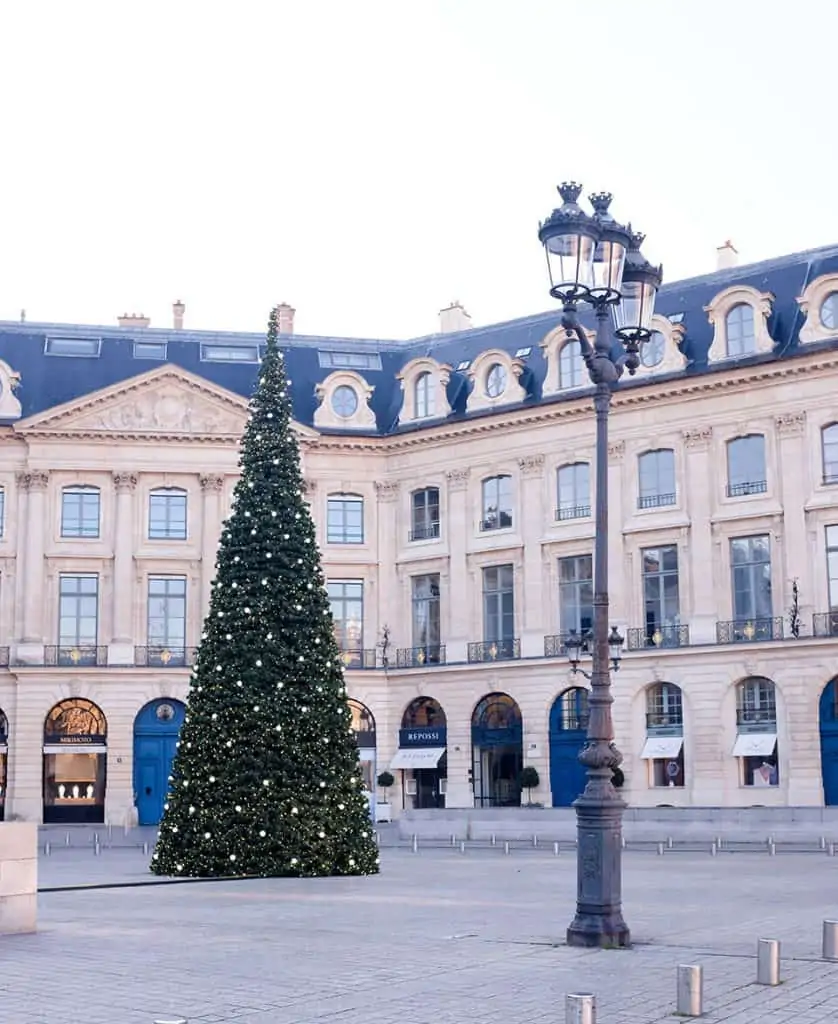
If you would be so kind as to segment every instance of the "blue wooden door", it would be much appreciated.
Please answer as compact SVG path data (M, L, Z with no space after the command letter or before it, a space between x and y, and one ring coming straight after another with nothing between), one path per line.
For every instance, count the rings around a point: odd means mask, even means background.
M168 791L168 780L171 775L177 740L185 709L180 702L172 700L157 700L142 709L135 720L134 739L134 787L139 825L156 825L161 820Z
M586 770L577 758L585 742L588 719L588 691L582 688L573 688L565 691L556 698L550 711L550 776L552 803L554 807L570 806L586 787Z
M819 712L823 787L824 791L824 801L826 805L838 805L838 687L834 678L825 688L821 696Z

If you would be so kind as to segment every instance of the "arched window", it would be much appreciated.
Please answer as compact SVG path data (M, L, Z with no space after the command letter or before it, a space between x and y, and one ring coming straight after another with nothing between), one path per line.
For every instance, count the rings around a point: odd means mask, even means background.
M53 707L46 717L44 725L43 790L43 813L45 822L104 823L106 772L107 722L101 709L91 701L79 697L62 701Z
M821 436L822 442L823 484L838 484L838 423L833 423L823 428Z
M402 729L425 728L435 729L440 728L446 728L447 722L445 713L438 701L433 698L423 696L413 699L405 710L402 719Z
M149 522L148 533L149 539L187 539L187 492L180 488L161 488L151 491L149 498Z
M727 493L729 497L764 493L767 487L766 476L765 437L759 433L731 439L727 444L727 462L728 476Z
M591 516L590 473L590 465L584 461L558 467L557 476L557 507L555 517L557 521L561 520L586 517Z
M482 511L480 527L484 531L511 527L513 522L512 493L512 478L508 475L500 475L482 480Z
M555 724L560 731L582 731L587 729L589 718L589 695L588 690L582 687L574 687L566 690L559 695L558 701L559 705Z
M779 784L779 768L777 742L776 690L773 681L767 678L755 676L744 679L737 687L737 738L732 755L740 759L743 785L756 787L775 786Z
M683 739L683 714L682 695L679 687L669 682L661 682L646 688L646 740L641 756L649 766L649 784L654 787L683 787L685 782Z
M674 451L670 449L657 449L640 454L638 462L639 480L638 507L642 509L674 505L676 501L676 480Z
M576 341L567 341L561 349L559 356L559 384L560 390L570 389L582 387L588 382L586 378L586 367L582 356L580 344Z
M727 314L726 322L727 356L732 357L738 357L752 354L756 348L754 309L747 303L739 303L731 308Z
M373 714L363 703L353 699L348 699L348 705L351 715L351 728L355 735L358 746L375 746L376 740L376 726Z
M513 698L504 693L492 693L481 699L475 707L472 717L472 766L473 788L476 807L520 806L520 791L519 778L523 762L523 734L520 708Z
M61 536L68 538L98 538L100 534L100 492L97 487L87 486L72 486L63 488L62 495L61 520Z
M429 372L423 372L415 380L415 412L416 418L429 418L435 415L436 409L436 398L433 375Z

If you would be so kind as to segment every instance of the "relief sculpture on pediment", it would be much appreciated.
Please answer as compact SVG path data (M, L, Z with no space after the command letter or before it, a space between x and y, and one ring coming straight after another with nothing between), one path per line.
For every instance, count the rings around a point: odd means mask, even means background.
M79 427L89 426L101 430L125 431L174 432L189 434L240 434L243 428L243 418L212 407L205 401L194 402L193 396L179 390L152 393L122 402L93 414L78 423Z

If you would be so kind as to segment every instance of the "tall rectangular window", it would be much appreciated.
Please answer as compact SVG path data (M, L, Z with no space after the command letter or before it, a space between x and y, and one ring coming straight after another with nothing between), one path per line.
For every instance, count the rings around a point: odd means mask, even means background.
M750 536L730 540L731 552L733 602L733 618L737 621L770 620L773 612L772 603L770 545L769 535Z
M642 509L672 505L676 503L675 461L673 449L660 449L643 453L638 459L639 485L638 507Z
M65 538L98 538L100 534L100 493L98 487L65 487L62 492L61 527L61 536Z
M763 435L756 434L733 439L727 443L728 482L727 492L730 497L766 492L766 468L765 439Z
M342 494L330 496L327 502L327 542L342 544L362 544L364 540L364 507L363 498L357 495Z
M590 467L588 463L581 462L559 467L557 475L557 491L558 505L555 518L559 520L586 517L591 516L590 473Z
M826 527L827 565L828 570L829 606L831 612L838 613L838 524Z
M500 475L482 480L482 514L480 526L481 530L491 530L511 527L513 520L512 497L512 478L508 475Z
M0 537L5 536L5 492L4 488L0 488Z
M515 635L514 612L514 570L511 564L483 568L483 601L484 641L500 643L505 642L511 643Z
M677 627L680 621L679 596L678 556L676 544L642 550L643 597L644 601L644 623L646 642L659 646L678 643Z
M183 664L185 660L186 634L186 577L171 576L167 577L148 577L148 602L147 641L149 649L149 663L176 664Z
M411 496L411 525L409 539L413 541L437 538L440 534L440 500L439 489L435 487L428 487L414 492Z
M345 580L327 582L327 591L330 601L336 639L339 647L344 654L344 663L349 667L357 667L363 664L363 614L364 610L363 593L364 581L356 580Z
M559 558L560 629L563 635L574 631L580 636L585 636L591 632L593 627L593 558L589 555Z
M426 659L439 661L440 629L440 577L438 573L412 577L412 623L413 647L426 649Z
M162 488L151 492L149 499L149 526L148 533L149 539L187 539L187 495L184 490L177 488Z
M75 651L81 648L95 648L97 644L98 618L98 576L94 574L86 575L66 575L62 574L59 579L59 633L58 642L59 648Z
M833 423L823 428L821 436L823 471L823 484L838 484L838 423Z

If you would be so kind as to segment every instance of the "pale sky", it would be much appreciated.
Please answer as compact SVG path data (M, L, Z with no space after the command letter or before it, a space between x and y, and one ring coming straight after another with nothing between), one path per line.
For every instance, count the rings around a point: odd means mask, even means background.
M480 325L551 309L537 226L558 201L554 185L571 178L616 195L611 211L647 234L644 252L662 263L668 281L714 269L716 246L731 237L744 263L838 241L834 61L838 8L825 0L274 0L107 0L9 0L0 7L0 122L3 132L0 166L0 319L40 321L112 324L122 312L145 312L156 326L170 326L172 301L187 302L187 328L261 331L273 303L286 300L297 308L297 333L401 339L437 331L439 308L458 298Z

